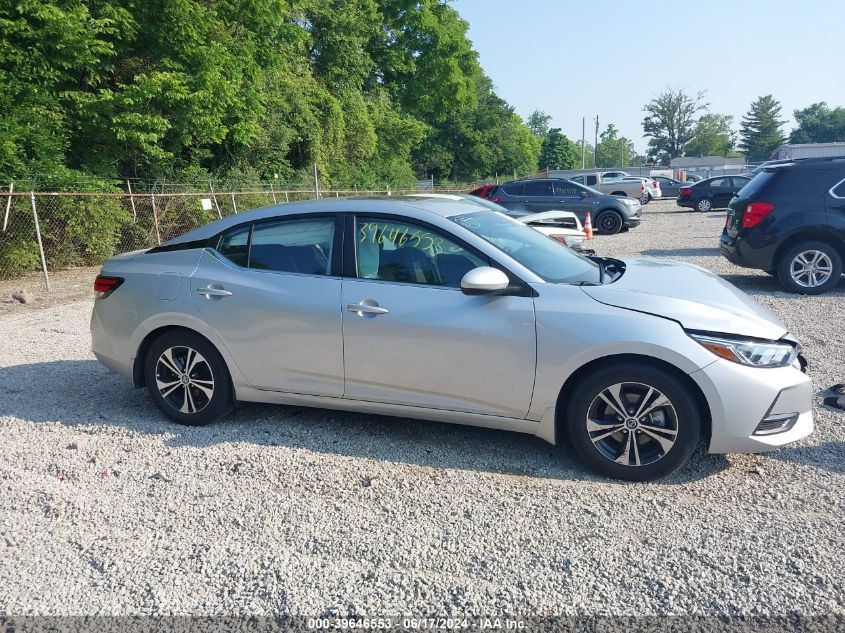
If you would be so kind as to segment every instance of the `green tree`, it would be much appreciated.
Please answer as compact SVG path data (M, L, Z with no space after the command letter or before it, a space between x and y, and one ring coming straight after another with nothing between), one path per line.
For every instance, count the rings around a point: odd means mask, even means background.
M687 94L683 89L667 88L642 108L647 113L643 121L644 136L649 137L649 156L660 162L668 164L671 159L684 155L686 145L693 138L697 115L707 109L708 105L704 100L705 92L699 92L694 95Z
M638 160L634 145L632 141L619 134L619 130L611 122L600 135L600 140L596 148L596 160L597 166L605 167L633 165Z
M825 102L820 102L799 110L794 110L794 116L798 126L790 133L789 143L819 143L845 141L845 107L830 108Z
M744 116L741 123L739 148L743 150L750 161L764 161L768 159L772 152L785 142L785 137L782 131L784 121L780 119L781 105L770 95L765 95L760 97L752 103L748 113Z
M529 116L526 122L527 125L530 130L535 136L544 137L548 134L552 117L541 110L534 110Z
M539 159L539 165L541 169L573 169L580 164L580 154L579 147L560 132L562 131L558 128L551 128L544 140L541 147Z
M735 144L735 134L731 128L733 116L710 113L701 117L695 125L693 138L685 146L685 156L728 156Z

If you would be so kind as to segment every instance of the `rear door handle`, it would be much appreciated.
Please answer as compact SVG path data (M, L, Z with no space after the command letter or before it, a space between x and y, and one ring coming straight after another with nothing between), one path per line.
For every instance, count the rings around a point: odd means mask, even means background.
M197 294L205 296L208 298L213 297L225 297L232 296L233 293L227 290L220 288L209 286L210 287L200 288L196 290Z
M348 311L356 313L360 316L369 315L381 315L389 313L389 309L375 305L371 305L363 302L356 304L348 304L346 308Z

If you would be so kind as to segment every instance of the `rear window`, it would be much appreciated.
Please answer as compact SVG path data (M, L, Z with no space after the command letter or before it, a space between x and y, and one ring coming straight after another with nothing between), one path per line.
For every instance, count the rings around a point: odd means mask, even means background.
M769 172L761 171L738 191L736 195L741 198L751 198L759 194L768 183L776 177L776 172ZM735 177L735 181L739 184L741 180Z

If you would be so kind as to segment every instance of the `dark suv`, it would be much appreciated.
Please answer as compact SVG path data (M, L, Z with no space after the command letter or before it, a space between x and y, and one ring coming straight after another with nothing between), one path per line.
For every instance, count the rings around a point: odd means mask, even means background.
M519 216L555 210L571 211L584 223L588 210L591 214L591 222L597 232L614 235L623 229L639 225L642 218L642 211L639 200L622 196L605 195L593 189L565 179L546 178L508 182L496 187L488 196L489 200L506 208L510 215Z
M777 276L787 291L805 294L820 294L836 286L842 274L845 255L845 157L803 159L766 167L731 200L720 242L721 253L730 261L742 266L760 269Z

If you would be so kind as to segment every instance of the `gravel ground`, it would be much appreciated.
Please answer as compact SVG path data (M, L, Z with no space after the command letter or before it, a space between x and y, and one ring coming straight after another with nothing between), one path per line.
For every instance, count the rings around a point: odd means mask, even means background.
M0 418L0 614L205 614L256 615L522 614L845 614L845 500L845 413L816 405L816 434L794 446L766 455L707 456L699 449L688 468L660 483L628 484L601 480L583 469L568 452L531 437L436 423L279 406L247 406L211 428L181 428L166 422L146 395L93 360L88 331L91 299L53 305L23 306L0 315ZM778 313L806 347L816 391L843 380L845 289L813 299L787 295L768 276L734 267L720 257L716 245L724 214L679 212L671 201L649 204L640 228L594 241L600 255L673 257L697 263L724 276Z

